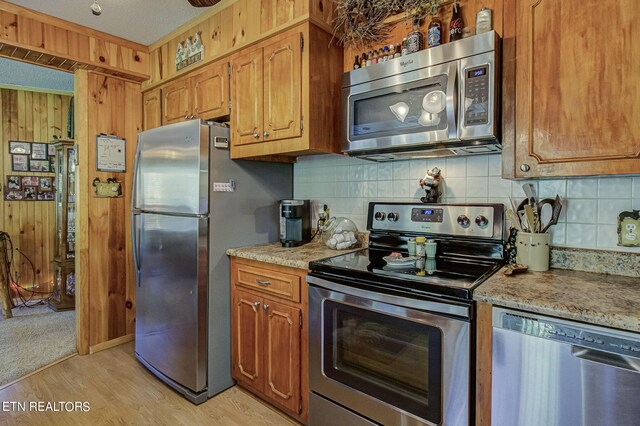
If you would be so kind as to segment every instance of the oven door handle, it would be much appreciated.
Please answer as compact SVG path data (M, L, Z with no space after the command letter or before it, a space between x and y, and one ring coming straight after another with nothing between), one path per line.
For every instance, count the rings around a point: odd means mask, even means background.
M333 291L361 298L408 308L431 312L435 313L451 315L467 319L471 318L471 313L470 306L464 306L446 302L441 302L407 298L371 291L364 290L340 284L316 277L311 276L307 276L307 283L314 285Z
M458 101L457 86L457 62L453 62L448 66L447 79L446 102L447 128L449 140L454 140L458 138L457 124L456 122Z

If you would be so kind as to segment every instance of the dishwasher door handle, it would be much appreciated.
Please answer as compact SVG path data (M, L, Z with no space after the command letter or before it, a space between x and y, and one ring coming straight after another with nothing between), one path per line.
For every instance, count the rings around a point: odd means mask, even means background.
M620 368L634 372L640 373L640 359L633 357L611 353L593 349L575 345L571 345L571 353L574 357L614 367Z

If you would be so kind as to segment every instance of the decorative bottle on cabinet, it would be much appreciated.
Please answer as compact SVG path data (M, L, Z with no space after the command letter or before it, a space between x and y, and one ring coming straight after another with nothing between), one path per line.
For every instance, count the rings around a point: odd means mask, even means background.
M449 31L450 35L450 42L456 41L462 39L463 35L463 31L464 25L461 13L460 12L460 6L457 1L454 1L452 8L452 17L450 23Z
M420 24L420 20L419 16L413 16L413 31L409 33L407 37L408 45L408 53L414 53L419 51L424 48L424 35L420 32L419 28Z
M427 43L429 48L441 45L442 43L442 24L437 16L433 16L428 28L427 37Z
M55 179L54 183L55 191L56 226L55 241L55 256L52 262L54 271L54 284L53 293L49 301L49 306L55 311L75 309L75 211L76 151L72 140L61 140L52 144L56 148L55 163Z

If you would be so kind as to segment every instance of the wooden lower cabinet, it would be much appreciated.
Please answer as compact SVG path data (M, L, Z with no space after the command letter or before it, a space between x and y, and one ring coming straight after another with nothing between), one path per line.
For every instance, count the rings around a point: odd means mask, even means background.
M308 390L307 331L305 318L307 308L306 271L232 257L231 264L232 308L232 375L238 383L283 411L306 423L308 410ZM278 287L277 282L287 282L292 288L292 293L284 292ZM252 287L250 281L258 284Z
M233 322L232 344L235 349L233 367L233 375L236 380L245 384L258 391L263 391L263 365L262 318L262 304L260 298L250 293L238 291L233 293L232 299L233 307Z
M292 412L298 413L301 408L300 389L300 362L301 326L302 320L300 308L293 308L264 298L263 303L265 324L264 325L264 355L266 379L264 392L266 396L275 401Z

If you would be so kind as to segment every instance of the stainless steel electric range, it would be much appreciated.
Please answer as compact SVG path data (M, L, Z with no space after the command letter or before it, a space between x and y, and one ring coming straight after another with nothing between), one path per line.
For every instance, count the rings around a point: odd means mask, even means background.
M374 202L369 205L367 228L370 232L369 247L358 252L341 255L311 263L307 280L309 284L309 327L310 425L317 426L341 424L358 425L467 425L473 422L474 315L473 290L504 264L504 207L500 204L415 204ZM437 243L436 258L420 258L413 262L386 262L383 258L396 251L408 257L408 240L423 235Z

